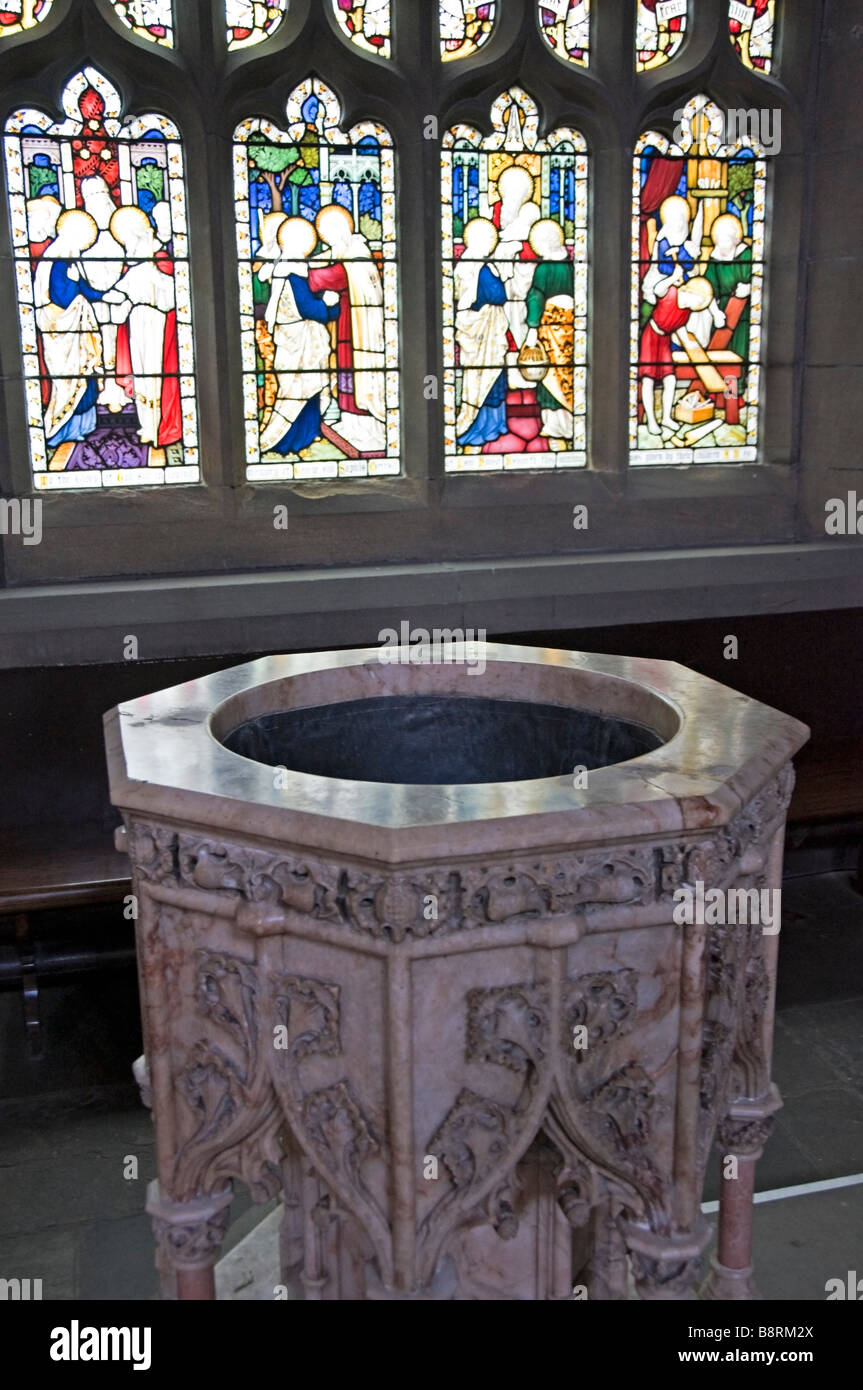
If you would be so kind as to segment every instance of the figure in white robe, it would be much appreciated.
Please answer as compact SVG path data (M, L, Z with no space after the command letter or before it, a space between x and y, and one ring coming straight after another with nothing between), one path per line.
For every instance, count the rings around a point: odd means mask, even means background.
M149 465L165 466L164 450L159 447L159 434L162 421L162 396L164 375L165 335L168 315L175 305L174 277L157 266L156 255L162 249L145 212L137 206L123 206L112 215L109 232L123 248L128 268L115 287L128 301L129 352L131 363L135 403L138 416L140 441L150 446Z
M506 433L506 356L508 345L508 324L506 310L506 292L497 268L490 262L498 242L498 232L491 220L477 217L469 220L464 229L464 251L454 269L455 317L455 335L459 350L459 364L461 371L461 399L456 425L456 435L461 448L480 447Z
M527 332L525 299L533 277L535 255L529 245L530 230L541 215L540 207L533 201L534 179L528 170L518 165L511 165L502 172L498 181L500 199L495 209L493 220L499 228L499 240L495 253L502 281L506 287L508 324L517 350L522 346ZM510 386L531 384L526 381L516 381L511 373Z
M40 333L44 366L52 386L44 414L44 426L48 447L55 450L48 467L52 471L64 470L77 444L96 429L96 405L99 375L102 369L102 344L93 303L103 298L102 292L89 286L83 274L81 254L97 240L98 228L92 217L83 210L71 209L62 213L57 221L56 236L40 258L34 280L35 318Z
M338 292L340 305L336 334L337 397L340 414L335 430L361 454L381 453L385 447L386 396L385 391L385 372L386 366L383 289L380 273L365 237L355 231L352 214L339 204L329 204L317 214L315 225L320 240L329 247L330 260L312 268L309 277L310 287L316 291L326 290Z
M272 267L272 293L267 305L266 324L274 344L273 365L277 382L277 394L260 432L260 453L299 454L321 435L323 414L329 401L330 387L329 363L331 346L328 324L339 315L339 295L334 291L315 293L310 289L308 260L317 242L317 234L313 225L301 216L283 220L278 232L279 258Z
M109 191L106 181L99 175L81 179L81 192L85 210L92 216L99 229L99 234L93 245L85 251L82 260L87 281L93 288L103 292L113 289L123 273L124 251L108 229L117 206ZM115 377L118 327L128 312L126 305L111 304L103 299L94 305L94 313L99 324L102 343L103 365L102 387L98 400L113 412L120 412L126 403L125 393Z

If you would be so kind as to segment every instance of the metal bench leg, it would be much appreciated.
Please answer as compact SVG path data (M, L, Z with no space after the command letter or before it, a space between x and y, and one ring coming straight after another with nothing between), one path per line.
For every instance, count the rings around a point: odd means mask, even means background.
M22 975L22 999L26 1029L29 1042L31 1056L35 1059L42 1057L43 1047L39 1014L39 991L34 950L30 927L29 913L19 913L14 915L13 922L17 949Z

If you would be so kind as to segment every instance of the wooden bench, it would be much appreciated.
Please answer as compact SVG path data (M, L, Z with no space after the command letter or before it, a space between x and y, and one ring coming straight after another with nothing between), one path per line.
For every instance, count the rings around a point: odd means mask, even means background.
M797 780L789 811L789 823L813 822L858 816L863 816L863 742L853 741L805 747L796 760Z
M809 848L813 844L844 844L856 862L855 887L863 893L863 834L860 829L863 818L863 739L851 739L845 741L804 746L795 762L797 779L789 810L787 847L791 849Z
M25 1022L33 1053L38 1056L41 1048L39 1014L39 974L53 969L51 955L38 951L31 932L31 914L48 910L121 902L131 891L129 859L114 848L112 832L99 826L50 826L0 832L0 918L10 918L14 956L1 962L0 978L22 980ZM84 968L106 963L104 951L90 961L82 949L55 953L53 964L61 969ZM118 948L117 958L132 959L132 951L126 946Z

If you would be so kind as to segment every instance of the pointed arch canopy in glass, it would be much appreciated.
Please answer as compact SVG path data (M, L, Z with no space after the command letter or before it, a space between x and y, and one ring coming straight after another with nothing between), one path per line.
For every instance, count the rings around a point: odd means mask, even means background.
M394 151L388 130L377 122L362 121L345 133L340 127L341 111L335 94L320 80L308 78L290 94L285 130L260 117L246 120L234 132L234 161L247 468L249 480L372 476L400 472L399 364Z
M649 130L637 142L633 167L630 405L630 463L639 464L743 463L756 461L762 373L762 305L764 292L766 167L763 149L747 134L729 131L727 116L703 94L688 102L671 139Z
M581 133L564 126L540 139L537 106L525 91L515 86L498 97L491 109L492 133L485 137L472 126L459 125L447 131L442 141L443 298L445 465L448 471L572 468L586 464L587 266L587 152Z
M31 459L37 489L74 488L198 482L199 464L183 154L179 131L168 118L154 113L122 119L120 95L105 76L89 66L72 77L61 96L66 118L58 122L40 109L14 110L5 125L5 151Z

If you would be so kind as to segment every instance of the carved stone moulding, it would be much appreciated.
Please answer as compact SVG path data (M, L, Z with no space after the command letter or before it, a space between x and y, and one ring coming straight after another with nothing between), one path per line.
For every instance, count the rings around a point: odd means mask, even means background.
M124 817L140 909L137 926L147 1061L135 1073L154 1110L160 1176L148 1202L165 1262L196 1290L220 1243L234 1177L261 1199L284 1196L283 1278L292 1295L308 1299L566 1299L583 1284L589 1298L626 1298L628 1267L641 1298L690 1297L706 1236L697 1211L705 1157L718 1122L736 1123L737 1152L755 1153L758 1125L769 1113L769 1016L775 956L753 931L678 925L672 911L680 887L772 884L793 776L789 761L808 735L802 724L672 663L487 644L439 663L381 660L377 649L267 658L120 706L105 717L112 799ZM483 729L509 701L530 744L535 721L568 730L554 775L508 780L408 783L324 775L278 762L280 716L308 711L338 739L341 704L354 722L388 698L459 701L463 735L469 738L471 700L482 702ZM268 764L225 747L238 728L265 730ZM646 750L609 764L627 746ZM496 766L493 737L482 754Z

